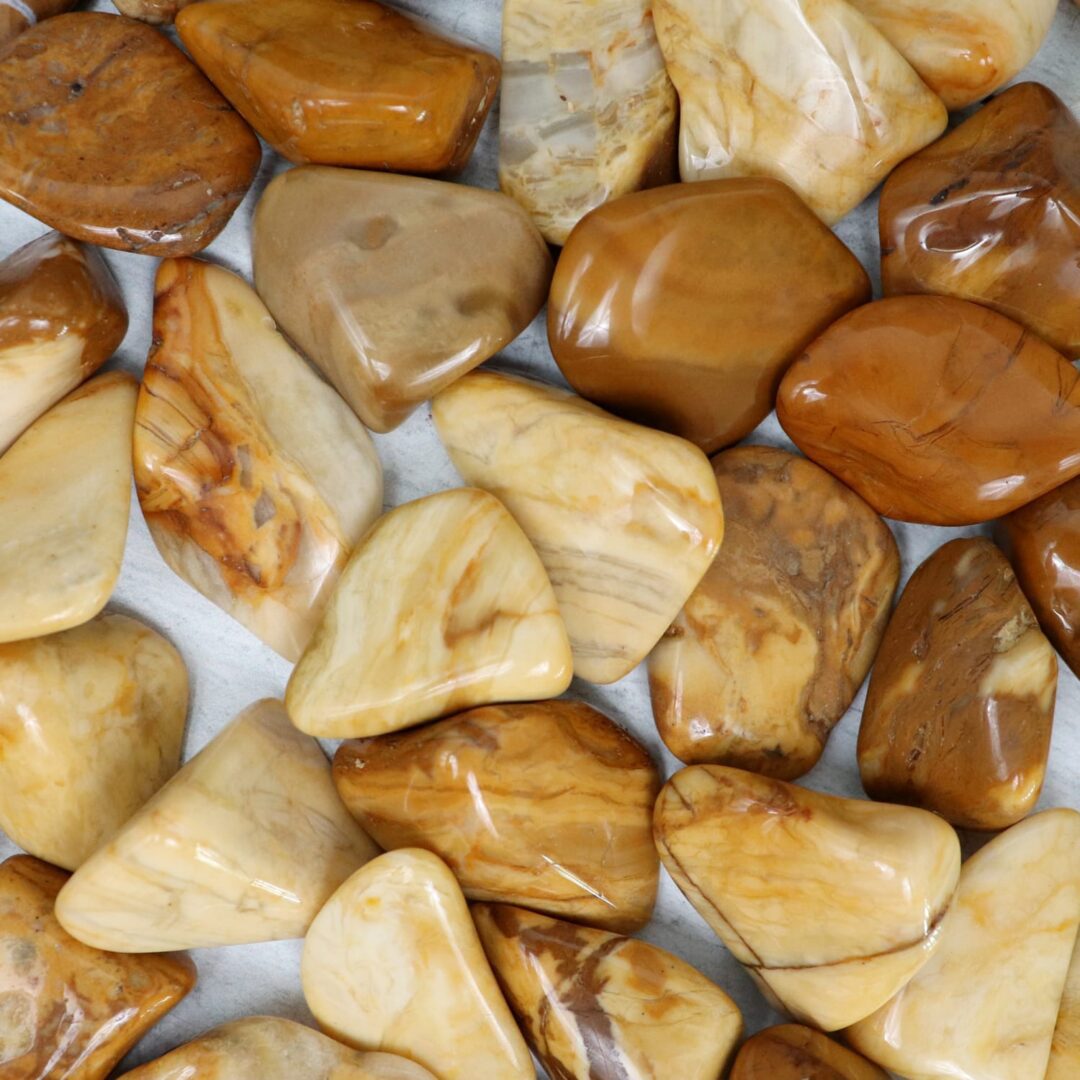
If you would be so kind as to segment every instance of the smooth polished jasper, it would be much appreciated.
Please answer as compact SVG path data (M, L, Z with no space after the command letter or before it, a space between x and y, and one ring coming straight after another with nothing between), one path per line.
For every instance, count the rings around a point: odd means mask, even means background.
M857 206L897 164L941 134L946 125L948 112L891 44L846 0L654 0L657 36L681 102L680 159L682 180L754 175L769 175L788 183L826 223L835 222Z
M672 753L686 763L715 762L791 780L810 770L819 759L830 732L852 702L876 654L899 577L899 553L889 528L861 499L812 462L777 448L745 445L718 455L712 461L725 511L726 533L721 553L648 659L653 712L661 736Z
M923 969L889 1003L845 1033L850 1044L873 1060L910 1080L1031 1080L1045 1076L1058 1011L1080 919L1080 814L1067 808L1037 814L995 838L965 863L954 903L942 926L940 947Z
M505 71L500 108L499 176L501 188L525 206L547 240L561 245L580 218L599 205L642 187L668 182L676 177L677 99L656 40L650 0L601 0L584 5L574 0L504 0L501 42Z
M756 774L718 766L690 766L669 779L657 801L654 822L661 860L690 901L773 1002L796 1018L830 1032L856 1022L886 1002L931 958L940 941L940 924L951 901L960 870L960 846L954 830L937 816L917 809L825 795Z
M742 1032L741 1012L727 994L686 963L663 950L634 939L553 919L513 906L480 903L471 909L478 933L504 993L531 1046L551 1076L566 1080L653 1080L660 1077L677 1077L681 1080L718 1080Z
M520 206L500 193L432 180L311 166L288 171L271 182L260 200L254 219L253 258L256 287L281 327L331 381L368 427L383 433L397 426L420 404L507 345L527 327L546 300L552 261L544 241Z
M471 373L433 401L433 419L454 464L466 481L495 493L513 514L537 550L550 577L574 651L574 673L595 683L611 683L628 673L654 646L710 565L723 537L723 513L714 478L705 455L684 440L616 419L575 395L543 384L484 371Z
M114 0L115 6L123 15L155 25L172 23L180 11L198 0Z
M382 472L371 438L342 399L316 375L276 329L258 295L236 274L197 259L163 261L157 273L153 341L137 405L134 440L135 481L142 508L156 545L172 569L288 659L300 658L354 545L382 510Z
M199 66L260 135L290 161L425 173L460 170L467 163L499 85L500 64L496 58L463 42L447 38L426 22L369 0L203 0L181 12L175 21L181 39Z
M962 525L985 521L1012 511L1080 473L1080 376L1060 354L1012 321L985 308L953 298L914 296L888 299L856 309L827 330L788 370L777 397L777 417L802 452L838 477L886 517L935 525Z
M0 46L24 32L41 20L69 11L76 4L78 0L19 0L18 5L11 0L3 0L0 4Z
M887 1075L873 1064L817 1031L800 1025L786 1024L764 1029L753 1036L741 1047L728 1080L888 1080Z
M452 873L437 856L419 849L402 849L376 858L346 881L317 916L305 940L302 965L302 987L308 1005L323 1029L343 1042L362 1048L399 1053L427 1067L442 1080L533 1080L536 1071L485 957L464 898Z
M341 805L333 786L328 763L318 743L294 730L279 702L266 699L240 714L76 872L57 900L57 915L67 931L88 944L120 952L140 952L246 943L301 937L327 898L349 874L373 856L377 849Z
M1080 1074L1080 939L1078 939L1070 964L1051 1045L1051 1050L1045 1080L1072 1080Z
M810 341L844 313L870 299L870 281L858 261L786 185L765 177L673 185L621 198L589 214L574 231L559 259L548 306L548 333L553 355L566 378L581 395L620 415L680 435L711 453L744 437L772 411L777 385L788 364Z
M370 836L383 848L422 847L445 859L468 898L517 904L622 932L641 928L651 915L658 885L659 864L652 838L651 817L661 780L646 750L603 714L583 703L562 700L480 708L414 731L342 744L334 759L334 779L342 799Z
M147 26L119 16L96 12L77 12L47 20L0 49L0 139L6 150L0 158L0 197L71 237L107 247L165 257L188 254L207 246L222 229L248 189L262 157L258 140L193 64L166 37Z
M72 939L59 925L52 911L55 898L67 876L64 872L29 856L15 856L0 865L0 1074L7 1080L104 1080L132 1046L191 991L197 978L194 966L184 955L125 956L101 952Z

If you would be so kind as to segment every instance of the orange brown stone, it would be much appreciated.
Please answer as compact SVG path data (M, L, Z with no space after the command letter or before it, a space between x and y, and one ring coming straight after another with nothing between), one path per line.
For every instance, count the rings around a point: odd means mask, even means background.
M793 1023L768 1028L755 1034L744 1044L736 1058L729 1080L888 1080L887 1074L875 1065L814 1029Z

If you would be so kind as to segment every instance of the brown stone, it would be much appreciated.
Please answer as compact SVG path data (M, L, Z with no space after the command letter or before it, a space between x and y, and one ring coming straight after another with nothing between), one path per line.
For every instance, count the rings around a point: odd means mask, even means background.
M8 3L0 3L0 46L19 35L41 20L63 13L74 7L78 0L21 0L20 8ZM28 19L23 8L32 13L34 19Z
M729 1080L888 1080L886 1073L868 1061L817 1031L800 1025L786 1024L769 1028L755 1034L744 1044L736 1058Z
M124 15L155 25L172 23L180 11L197 0L114 0L116 8Z

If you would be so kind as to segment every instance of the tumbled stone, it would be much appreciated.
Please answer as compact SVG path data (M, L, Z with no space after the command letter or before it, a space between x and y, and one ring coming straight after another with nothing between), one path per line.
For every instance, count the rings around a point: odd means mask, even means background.
M132 1046L191 991L197 978L194 966L184 955L128 956L99 952L68 936L53 915L54 899L67 877L64 872L29 856L15 856L0 865L0 1072L6 1080L104 1080Z
M186 259L164 261L157 272L153 340L137 405L134 440L135 482L142 508L157 548L174 571L291 661L300 658L354 545L382 510L382 470L369 435L343 400L316 375L280 334L256 293L238 275L203 261Z
M0 47L42 20L68 11L75 6L78 0L17 0L3 0L0 4Z
M225 225L252 182L262 156L258 140L193 64L167 38L144 24L101 12L76 12L49 19L0 49L0 139L6 150L0 158L0 197L71 237L107 247L165 257L190 254L208 245Z
M718 1080L742 1032L742 1017L736 1005L721 989L679 958L644 942L550 918L508 905L474 905L472 915L489 961L529 1043L551 1076L567 1080L648 1080L655 1077L677 1077L681 1080Z
M545 302L552 263L547 247L521 207L500 193L438 181L313 166L290 170L272 181L260 200L254 219L253 258L256 287L281 327L329 379L369 428L384 432L396 427L420 404L501 349L525 329Z
M446 860L468 898L516 904L620 931L638 930L651 916L658 883L659 864L652 838L652 808L661 782L646 750L604 715L584 703L563 700L482 708L409 732L341 744L334 759L334 779L343 801L371 837L383 848L422 847Z
M814 342L783 378L777 400L777 416L790 437L806 455L833 473L886 517L935 525L973 524L1006 514L1080 473L1080 376L1060 354L1012 321L988 309L949 297L905 296L869 304L843 317Z
M812 462L782 450L764 446L740 446L712 459L725 511L726 533L721 553L648 659L653 713L661 736L672 753L686 763L715 762L787 779L798 777L816 765L830 732L852 702L876 654L899 577L899 553L888 527L861 499Z
M711 453L744 437L770 413L782 373L799 352L842 314L870 299L870 282L858 261L785 184L763 177L673 185L621 198L589 214L566 244L557 265L548 308L548 335L555 360L576 392L621 416L680 435Z
M369 0L206 0L184 9L175 20L180 37L198 65L260 135L288 160L416 173L456 172L466 165L498 89L500 66L498 59L460 40L448 38L427 22Z
M155 25L172 23L180 11L198 0L114 0L116 8L124 15Z
M943 924L940 946L923 969L889 1002L845 1033L849 1042L868 1057L909 1080L940 1080L947 1077L986 1080L1030 1080L1045 1076L1055 1023L1080 919L1080 813L1057 808L1031 817L995 838L965 863L953 905Z
M932 956L940 940L940 924L951 902L960 869L960 846L954 830L941 819L922 810L826 795L744 771L700 764L686 768L669 778L656 804L655 831L662 862L689 900L773 1002L799 1020L830 1031L852 1024L888 1001Z
M574 225L592 209L632 191L676 179L677 99L656 40L650 0L602 0L584 5L574 0L506 0L503 6L502 47L505 75L500 104L499 185L527 209L545 238L554 244L563 244Z
M536 548L548 572L573 646L575 674L596 683L612 683L629 672L654 646L707 570L723 539L723 514L714 476L703 453L681 439L617 419L573 394L543 384L486 371L471 373L433 401L433 416L439 435L465 481L493 492L505 503Z
M112 372L97 376L63 399L32 424L0 459L0 643L36 637L80 625L100 612L110 597L120 572L129 518L131 474L130 449L137 383L130 375Z
M423 1065L443 1080L534 1080L533 1064L485 957L465 901L452 873L436 855L417 849L402 849L378 857L343 883L316 918L303 944L302 983L307 1004L323 1029L350 1046L401 1054Z
M66 930L85 943L119 952L142 952L266 941L301 937L322 905L344 879L378 850L341 805L333 786L328 763L318 743L293 729L279 702L266 700L249 707L228 725L76 872L57 899L57 915Z
M1080 124L1063 102L1045 86L1028 82L1005 91L953 131L899 167L884 185L880 206L883 286L887 294L941 293L989 306L1036 332L1071 359L1080 356L1080 307L1075 303L1080 286L1080 244L1073 224L1080 215Z
M461 487L401 505L380 519L358 544L329 603L322 622L289 681L286 698L290 718L303 731L320 737L341 738L378 735L475 706L504 701L542 700L562 693L571 682L572 660L566 633L545 569L523 533L500 502L483 491Z
M800 1025L784 1024L760 1031L744 1043L735 1061L729 1080L888 1080L887 1075L873 1064L817 1031Z
M1044 1080L1073 1080L1080 1075L1080 939L1078 939L1070 964L1053 1036L1047 1070Z

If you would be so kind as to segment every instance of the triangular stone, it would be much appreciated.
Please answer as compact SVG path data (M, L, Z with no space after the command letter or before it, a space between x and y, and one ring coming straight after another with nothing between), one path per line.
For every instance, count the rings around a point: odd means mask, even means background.
M1080 1075L1080 939L1078 939L1071 961L1052 1042L1050 1057L1045 1080L1076 1080Z

